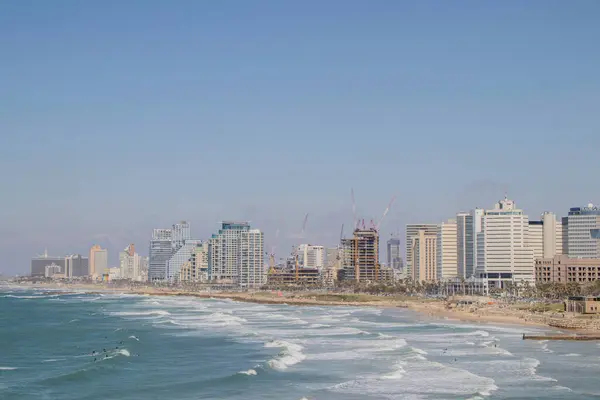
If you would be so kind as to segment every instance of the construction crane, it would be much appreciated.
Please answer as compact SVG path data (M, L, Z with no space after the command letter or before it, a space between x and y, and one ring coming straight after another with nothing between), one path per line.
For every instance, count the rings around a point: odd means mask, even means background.
M299 267L298 256L298 252L299 244L295 249L295 281L298 282L299 278ZM300 236L300 240L304 239L304 234L307 222L308 217L309 213L306 213L303 222L302 230Z
M385 210L382 216L379 221L375 226L375 229L378 233L383 219L385 218L394 202L396 198L396 196L393 196L389 204Z
M353 231L357 229L358 229L358 222L356 212L356 208L355 197L353 188L351 188L352 209L353 213Z
M275 239L273 244L271 248L271 252L270 253L268 252L266 253L269 259L269 274L271 274L275 273L276 258L275 257L275 252L278 236L279 238L279 227L276 231L275 235Z

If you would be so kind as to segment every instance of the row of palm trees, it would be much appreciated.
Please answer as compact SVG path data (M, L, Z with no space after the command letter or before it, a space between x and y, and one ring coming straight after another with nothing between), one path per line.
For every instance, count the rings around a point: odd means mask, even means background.
M446 296L457 295L481 295L485 293L483 283L463 279L446 282L414 281L410 279L402 279L394 282L372 282L338 281L334 287L320 289L339 292L364 293L378 295ZM504 297L555 300L560 300L570 296L600 296L600 280L581 285L575 282L561 283L538 283L534 285L527 281L519 282L505 282L503 288L490 288L488 294L495 297ZM295 291L299 291L319 289L313 286L297 285L280 285L274 286L270 285L264 289L271 289Z

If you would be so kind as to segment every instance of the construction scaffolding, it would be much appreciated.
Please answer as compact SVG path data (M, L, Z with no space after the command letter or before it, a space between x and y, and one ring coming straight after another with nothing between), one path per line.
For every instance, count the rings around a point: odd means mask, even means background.
M380 281L393 279L393 274L386 268L382 269L379 260L379 234L377 228L363 229L355 229L352 238L342 239L342 259L344 272L343 277L344 280L353 280L357 282L366 281Z
M312 286L319 286L321 283L321 276L319 270L315 268L291 268L281 266L283 267L276 267L270 268L267 280L267 287L288 286L299 286L303 287Z

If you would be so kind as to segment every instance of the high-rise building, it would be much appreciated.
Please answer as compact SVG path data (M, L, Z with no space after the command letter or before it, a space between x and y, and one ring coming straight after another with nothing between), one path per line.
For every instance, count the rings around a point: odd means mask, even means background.
M563 217L561 218L562 224L562 254L567 255L569 254L568 241L568 217Z
M224 221L220 230L209 239L209 279L217 283L236 285L242 287L259 287L266 283L266 273L264 263L264 234L259 230L250 228L249 222Z
M102 249L99 245L95 245L90 249L89 264L89 275L95 278L101 277L107 272L108 266L108 253L107 249Z
M138 281L142 281L141 264L141 258L139 254L135 252L135 248L134 244L129 244L123 251L119 253L120 269L120 274L121 279L126 279Z
M587 207L575 207L570 209L567 219L567 244L569 257L588 258L600 258L600 240L597 238L600 227L600 208L590 203Z
M375 228L369 229L356 229L353 233L353 237L342 239L342 258L344 274L344 280L350 280L358 282L363 281L379 281L392 279L393 275L391 268L383 268L379 262L379 233Z
M190 227L189 223L185 221L181 221L180 223L172 225L172 229L154 229L150 243L149 256L148 280L153 281L159 281L163 280L178 281L181 267L189 260L195 247L201 241L191 239Z
M425 229L421 229L411 238L411 258L412 262L411 277L414 281L422 282L423 281L433 281L437 280L437 232L429 232Z
M154 229L150 243L149 251L148 270L148 281L158 281L166 279L166 273L167 263L173 253L172 244L173 233L171 229Z
M485 260L485 252L483 247L479 244L484 242L483 227L483 219L485 212L482 208L476 208L471 211L473 232L472 235L473 242L472 269L472 274L466 277L476 276L476 270L483 268ZM469 268L469 265L466 266ZM466 271L469 272L470 270Z
M437 224L406 224L406 256L405 269L404 273L409 276L415 276L412 272L412 256L413 238L418 235L420 230L424 230L426 233L437 234Z
M178 280L180 276L180 271L184 264L190 261L197 247L202 244L202 240L189 239L185 239L182 241L176 242L176 245L172 247L175 250L167 262L166 275L166 279L172 282Z
M52 267L51 270L54 273L60 273L64 272L65 268L65 257L61 257L49 256L47 250L43 254L32 258L31 260L30 273L32 277L44 277L46 274L46 266L56 266L60 267L60 272L55 272L56 268Z
M517 209L514 202L506 198L498 202L493 209L485 211L482 220L482 231L477 240L478 251L482 254L483 261L478 263L476 272L478 277L486 279L489 288L497 287L502 288L509 282L534 281L534 258L533 249L527 246L529 225L529 220L522 210Z
M65 268L63 272L65 277L65 278L69 278L80 277L88 276L89 272L89 260L87 257L83 257L79 254L73 254L65 257Z
M149 258L145 256L141 256L140 259L140 281L144 282L148 280L148 270Z
M320 270L324 267L325 263L325 250L323 246L320 246L308 244L301 244L298 248L298 257L299 263L302 267L307 268L315 268Z
M399 238L393 237L387 240L387 265L397 271L402 272L403 267L401 253L401 242Z
M542 258L544 253L544 236L543 221L528 221L528 230L526 238L526 246L533 250L533 255L534 259Z
M529 221L527 244L528 247L532 248L534 255L534 259L548 258L552 258L563 253L562 224L556 220L556 218L554 214L550 212L544 212L540 221Z
M457 252L458 248L457 241L457 222L455 219L451 219L446 222L442 222L438 227L436 242L436 280L442 280L455 279L458 275L458 257Z
M473 275L474 258L473 257L474 244L473 237L473 216L471 213L463 212L458 213L456 218L457 224L457 277L466 279Z

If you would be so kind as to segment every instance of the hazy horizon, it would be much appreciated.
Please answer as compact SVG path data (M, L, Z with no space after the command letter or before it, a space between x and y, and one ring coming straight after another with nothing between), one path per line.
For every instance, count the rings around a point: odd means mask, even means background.
M358 216L378 220L394 194L397 198L382 226L382 243L399 230L403 248L406 223L438 223L475 207L489 208L506 194L534 220L545 210L565 217L569 208L600 202L600 189L590 175L596 168L600 126L595 110L600 103L599 2L521 1L489 2L306 1L299 3L270 1L209 3L184 0L174 3L152 1L57 2L7 1L0 3L0 94L0 192L0 274L28 273L30 258L48 249L49 254L86 253L94 243L109 248L111 266L117 264L117 254L131 242L145 255L153 228L166 228L181 220L189 221L194 238L204 239L217 230L222 219L244 219L265 232L266 250L276 243L278 256L288 253L302 227L305 212L309 215L304 242L336 246L343 222L348 235L353 220L350 188L354 188Z

